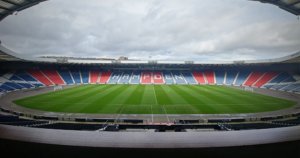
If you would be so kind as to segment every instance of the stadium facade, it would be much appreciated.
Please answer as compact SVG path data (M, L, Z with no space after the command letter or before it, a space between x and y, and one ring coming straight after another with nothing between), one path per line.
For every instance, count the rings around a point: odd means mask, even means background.
M69 146L123 148L196 148L241 146L296 141L300 139L300 110L299 106L300 80L300 52L281 58L262 60L242 60L221 62L179 61L159 61L153 60L149 61L135 60L113 60L86 58L54 57L42 57L36 58L24 56L0 45L0 91L1 95L0 132L0 139L28 142ZM80 116L68 113L38 112L12 105L8 102L2 102L8 97L13 98L17 95L34 91L38 93L52 91L53 87L64 86L84 85L85 84L151 84L206 85L217 85L237 87L250 87L256 90L279 94L297 101L297 105L287 110L266 113L226 115L208 115L174 116L174 122L150 124L138 115L126 115L122 117L101 117L89 115ZM0 3L2 9L0 19L21 10L43 1L32 1L27 0L21 1L5 0ZM279 1L275 4L299 16L298 1ZM261 1L264 2L275 3L275 1Z
M299 99L300 85L299 78L300 66L299 61L300 57L300 53L296 53L292 55L281 58L265 60L239 61L212 63L202 63L194 61L147 61L88 59L80 58L53 57L43 58L24 58L1 45L1 81L0 89L4 99L12 94L22 93L38 89L54 89L50 87L92 84L149 84L158 85L162 84L195 85L218 85L240 87L251 87L255 89L264 89L268 91L279 91L288 95L293 95L294 99ZM24 130L23 133L33 132L39 128L95 131L96 130L128 132L132 130L147 131L187 131L199 131L203 134L204 129L216 131L240 131L250 135L248 129L263 129L276 131L291 128L291 132L287 133L289 137L286 141L300 138L299 134L293 133L298 128L300 112L297 105L288 110L279 111L267 113L219 115L170 115L166 114L168 119L175 122L161 122L157 124L149 123L145 116L129 115L125 115L121 117L103 115L96 116L92 115L63 114L50 112L39 112L21 109L17 107L7 104L1 106L2 112L12 114L17 116L2 116L3 124L34 127L28 131ZM138 146L131 144L125 144L130 140L124 139L116 146L112 146L108 143L88 143L83 146L119 147L131 147L135 148L139 146L145 148L153 146L146 143L148 140L142 139L138 141ZM188 145L190 141L195 140L189 133L188 138L180 143L167 145L164 141L169 141L157 134L155 137L164 140L162 144L158 143L156 147L159 148L163 146L172 148L197 147L202 147L206 144ZM245 141L243 136L239 142L234 141L226 145L221 141L215 141L208 146L234 146L244 142L244 145L254 143ZM263 143L270 142L267 136ZM4 134L3 136L12 138L10 134ZM107 138L117 137L114 133L113 136L107 136ZM65 120L74 122L70 124L65 122ZM167 117L165 116L154 115L154 117ZM214 141L209 136L207 141ZM53 139L61 139L54 136ZM280 138L276 141L282 141ZM71 135L72 132L67 131ZM73 137L77 137L76 133ZM283 133L279 132L278 135Z

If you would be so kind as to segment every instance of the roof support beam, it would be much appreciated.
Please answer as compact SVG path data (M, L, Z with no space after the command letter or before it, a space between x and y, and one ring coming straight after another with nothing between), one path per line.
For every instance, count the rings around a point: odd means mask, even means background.
M0 5L0 9L1 9L5 10L1 12L0 17L0 21L1 21L6 17L9 15L10 15L17 11L20 11L33 6L39 4L41 2L48 1L46 0L25 0L21 2L23 3L19 3L9 0L0 0L2 2L8 4L10 4L10 7L6 7L6 5Z
M300 3L300 1L296 1L287 5L288 6L293 6L299 3Z
M7 3L12 4L18 6L20 6L20 4L14 2L9 0L1 0Z
M1 9L9 11L13 11L11 9L1 6L0 7Z
M300 15L300 9L295 8L294 5L299 4L300 2L300 1L296 1L292 3L288 4L283 2L279 0L250 0L253 1L258 1L263 3L267 3L275 5L282 9L287 11L298 16Z

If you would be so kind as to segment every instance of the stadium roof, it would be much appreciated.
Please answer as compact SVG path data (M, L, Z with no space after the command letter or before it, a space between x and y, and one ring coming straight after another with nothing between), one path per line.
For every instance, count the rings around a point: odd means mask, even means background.
M14 52L9 49L5 48L7 47L2 46L1 41L0 42L0 62L3 61L17 61L24 60L24 57Z
M4 20L3 19L9 15L13 14L16 12L21 11L27 8L31 7L40 3L41 2L48 1L46 0L0 0L0 21ZM300 15L300 0L251 0L254 1L259 1L263 3L268 3L273 4L291 13L296 15Z
M263 3L268 3L273 4L291 13L299 16L300 14L300 0L252 0L255 1L259 1Z
M159 64L252 64L279 63L300 63L300 51L297 52L291 55L286 56L279 58L268 59L256 60L248 60L226 61L217 61L219 62L211 61L204 61L206 62L200 61L167 61L153 60L149 61L143 60L116 60L112 59L112 60L81 58L77 58L55 57L31 57L16 53L2 45L0 41L0 62L3 61L25 61L53 63L57 63L90 64L112 64L116 63L121 64L154 64L152 63Z
M47 1L45 0L0 0L0 21L2 20L9 15L14 14L14 13L25 9L40 3L40 2Z

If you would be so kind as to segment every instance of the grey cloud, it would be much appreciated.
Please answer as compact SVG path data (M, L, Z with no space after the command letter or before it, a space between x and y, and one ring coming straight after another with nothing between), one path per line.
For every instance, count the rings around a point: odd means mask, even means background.
M87 1L77 0L51 0L21 12L16 16L10 16L0 23L0 37L5 45L20 53L30 55L51 55L109 57L128 56L134 59L184 60L233 60L237 58L246 59L254 59L267 58L271 55L277 57L289 54L300 49L300 30L299 23L293 15L280 10L276 7L255 2L230 0L184 0L151 0L147 1L133 0L91 0Z

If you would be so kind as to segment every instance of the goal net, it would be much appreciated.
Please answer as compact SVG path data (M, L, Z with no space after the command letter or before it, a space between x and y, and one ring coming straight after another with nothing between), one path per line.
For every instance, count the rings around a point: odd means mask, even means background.
M0 92L0 98L5 95L5 92Z
M62 85L56 85L55 87L54 85L53 91L63 90L61 89L63 89Z
M254 92L254 89L251 87L246 87L248 86L244 87L244 90L247 91Z

